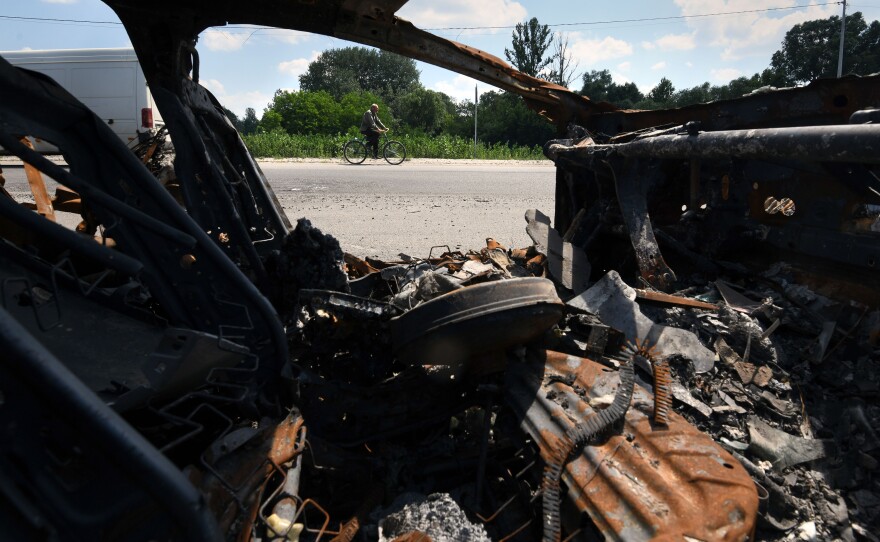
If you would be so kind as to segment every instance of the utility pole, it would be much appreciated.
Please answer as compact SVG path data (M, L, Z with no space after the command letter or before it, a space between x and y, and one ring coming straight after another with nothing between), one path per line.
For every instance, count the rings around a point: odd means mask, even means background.
M475 89L474 112L474 137L473 158L476 159L477 139L477 119L478 101L477 84L475 84Z
M842 0L842 9L841 26L840 39L839 58L838 63L837 78L840 78L842 76L843 64L844 44L846 23L846 0Z

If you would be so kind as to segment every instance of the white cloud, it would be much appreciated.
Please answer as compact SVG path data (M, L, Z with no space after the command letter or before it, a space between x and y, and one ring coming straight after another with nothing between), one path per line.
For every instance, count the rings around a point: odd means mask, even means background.
M419 28L436 28L470 26L508 26L524 21L527 16L527 11L520 3L512 0L483 0L476 2L469 0L450 0L440 3L433 0L411 0L396 14L400 17L410 21ZM508 29L497 29L492 32L508 32Z
M306 41L311 37L310 33L284 29L265 30L261 34L265 35L271 38L288 44L295 45Z
M225 95L225 87L219 80L215 79L201 79L200 84L211 92L216 95Z
M740 70L733 68L724 68L720 69L713 69L709 71L714 81L726 83L742 75L742 73Z
M655 85L643 83L636 83L637 87L642 94L646 95L653 89Z
M695 36L694 34L668 34L654 41L653 44L662 51L676 51L691 50L696 47Z
M281 72L296 77L306 72L310 63L316 60L321 53L320 51L312 51L312 54L310 58L300 58L282 62L278 64L277 69Z
M474 89L476 84L480 95L491 90L498 90L493 86L479 82L469 77L460 74L449 80L442 80L434 83L433 90L445 93L449 96L458 101L467 100L473 101L474 97Z
M246 91L241 93L229 94L217 97L221 104L235 113L240 117L243 117L248 107L255 109L257 118L261 117L264 109L272 100L272 96L259 91Z
M238 50L245 46L248 42L260 40L264 41L269 40L294 45L310 40L311 34L292 30L257 27L248 24L232 29L222 27L210 28L204 31L200 36L201 43L210 51L233 51Z
M628 77L621 73L616 71L611 71L612 80L617 84L621 85L626 84L632 82Z
M753 13L708 17L698 17L687 19L686 24L694 31L697 42L722 49L721 58L727 61L758 55L767 56L768 52L777 50L785 33L793 26L808 20L820 19L839 14L840 9L837 4L825 5L812 4L804 9L765 11L761 9L763 5L750 0L675 0L676 5L680 6L682 15L693 15L742 11L753 11ZM793 7L799 5L795 0L778 0L773 7Z
M689 68L693 68L694 64L692 62L688 61L686 63L685 61L685 66Z
M201 79L200 84L212 93L224 107L232 111L240 117L244 116L245 112L248 107L254 108L258 118L261 117L263 111L267 105L273 97L260 91L248 91L236 93L227 93L224 84L220 81L216 79Z
M652 42L643 41L641 44L642 47L647 50L651 50L656 49L656 45Z
M217 29L208 29L200 35L200 41L208 50L215 51L233 51L241 49L251 36L251 34L237 31L233 33Z
M631 62L628 61L620 63L617 67L618 69L619 70L623 72L627 72L631 70L632 66Z
M587 67L594 66L599 63L603 63L610 59L625 57L633 54L633 49L632 45L625 41L614 38L609 36L602 39L582 39L576 32L570 35L571 42L570 49L573 59L581 65Z
M665 61L661 61L652 65L650 69L655 71L658 70L664 69L667 65Z
M285 61L278 64L278 69L280 72L295 76L305 73L308 67L310 60L303 58L302 58Z

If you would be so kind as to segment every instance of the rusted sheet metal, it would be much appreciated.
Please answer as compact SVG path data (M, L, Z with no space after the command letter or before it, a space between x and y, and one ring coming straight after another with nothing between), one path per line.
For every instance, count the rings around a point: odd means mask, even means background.
M718 310L718 306L714 304L686 297L678 296L650 290L636 289L637 298L650 301L676 306L688 308L696 308L708 310Z
M378 269L374 267L367 261L347 253L344 253L344 261L346 266L346 270L350 278L358 278L378 271Z
M291 416L282 421L275 429L268 457L270 461L276 465L281 465L291 460L304 450L306 429L304 426L304 418L297 416Z
M726 159L732 157L744 159L794 159L817 162L856 162L876 164L880 162L880 130L874 124L856 125L841 124L833 126L813 126L778 128L712 131L661 135L639 139L633 142L582 147L557 148L560 153L593 153L611 151L625 157L676 159L688 159L694 157L709 159Z
M594 102L559 85L521 73L496 56L466 45L439 37L417 28L409 22L399 18L371 19L364 17L341 18L333 33L336 37L373 46L452 70L497 87L521 95L532 109L552 120L561 128L571 121L585 123L590 114L604 112L617 111L616 107L604 102Z
M478 49L433 35L393 15L406 2L402 0L362 2L354 0L299 3L294 7L286 0L268 0L258 3L226 3L221 11L211 2L204 0L156 0L151 6L152 13L144 11L139 0L103 0L117 13L131 35L134 47L143 59L144 70L152 89L155 82L153 69L163 72L178 71L183 66L177 56L164 63L155 55L156 66L148 61L144 46L147 41L152 41L157 31L167 32L167 21L152 14L172 10L178 15L176 32L196 37L205 28L229 23L265 25L327 35L379 48L442 67L523 96L528 105L563 127L571 120L584 125L592 113L618 111L612 104L594 102L561 86L521 73L499 58ZM156 49L149 47L151 55Z
M637 385L622 431L601 442L589 445L567 464L562 476L572 500L580 510L586 512L608 540L635 541L652 539L747 540L754 529L758 504L757 488L744 468L729 454L676 413L670 411L667 426L651 426L654 403L652 394ZM551 460L564 439L565 432L595 412L588 402L613 394L619 382L616 372L588 359L548 351L542 356L534 356L529 362L512 366L509 370L512 407L523 417L522 426L536 441L545 460Z
M35 201L36 209L39 214L55 223L56 219L51 199L48 194L46 185L42 175L39 170L29 164L24 163L25 174ZM33 144L26 136L20 140L25 146L32 150L34 149Z
M676 134L647 136L628 142L584 146L551 144L546 153L557 162L557 182L571 189L557 193L574 195L573 199L557 198L556 224L560 229L570 227L579 208L592 208L592 214L603 209L602 195L614 191L643 279L662 290L667 271L655 234L665 242L664 252L671 248L705 271L718 272L716 260L741 261L760 266L779 259L781 253L795 267L816 272L826 285L839 289L844 283L852 290L867 282L876 282L876 262L880 260L876 231L866 231L864 224L876 222L875 195L871 192L880 141L880 127L872 124L858 125L832 125L700 132L681 125ZM695 191L689 166L699 158L700 178ZM599 183L584 183L581 168L593 169ZM682 204L695 200L701 203L684 217ZM684 235L683 225L697 218L700 225ZM600 250L586 250L592 261L601 260ZM595 221L582 227L589 232L602 225ZM877 304L877 293L866 292L870 304ZM676 239L666 232L678 230ZM813 111L820 119L823 111Z
M207 497L208 504L225 532L232 532L234 524L243 519L250 525L255 520L258 507L259 488L264 486L269 476L274 472L284 472L278 467L290 461L305 449L306 429L303 418L294 413L283 420L271 431L267 428L260 429L242 428L232 431L220 439L202 456L201 468L189 470L190 481L202 490Z
M646 111L622 110L594 115L584 126L591 131L611 135L624 134L648 128L693 121L698 122L703 130L720 130L812 125L846 124L852 114L868 105L876 104L880 95L879 76L868 76L817 80L803 87L781 89L760 93L754 93L746 97L688 106L683 108Z

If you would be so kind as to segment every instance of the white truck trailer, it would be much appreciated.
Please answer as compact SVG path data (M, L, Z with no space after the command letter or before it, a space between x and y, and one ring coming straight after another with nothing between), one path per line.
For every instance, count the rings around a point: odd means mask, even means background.
M0 55L13 65L42 73L52 78L104 120L115 133L129 146L134 146L141 139L163 124L133 49L129 48L104 48L94 49L0 51ZM44 152L53 152L54 148L44 142L37 141L37 150Z

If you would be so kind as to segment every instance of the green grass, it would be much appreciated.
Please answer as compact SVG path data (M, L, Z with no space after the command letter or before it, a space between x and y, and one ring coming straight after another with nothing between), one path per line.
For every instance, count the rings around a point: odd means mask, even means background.
M253 155L258 158L342 158L342 148L346 141L356 136L351 134L329 135L293 135L278 131L273 132L243 136L244 141ZM443 134L435 137L424 135L392 134L391 138L400 141L407 147L407 158L432 158L461 159L474 158L473 140ZM477 142L476 159L540 160L545 158L540 146L528 147L509 146L503 143L488 144Z

